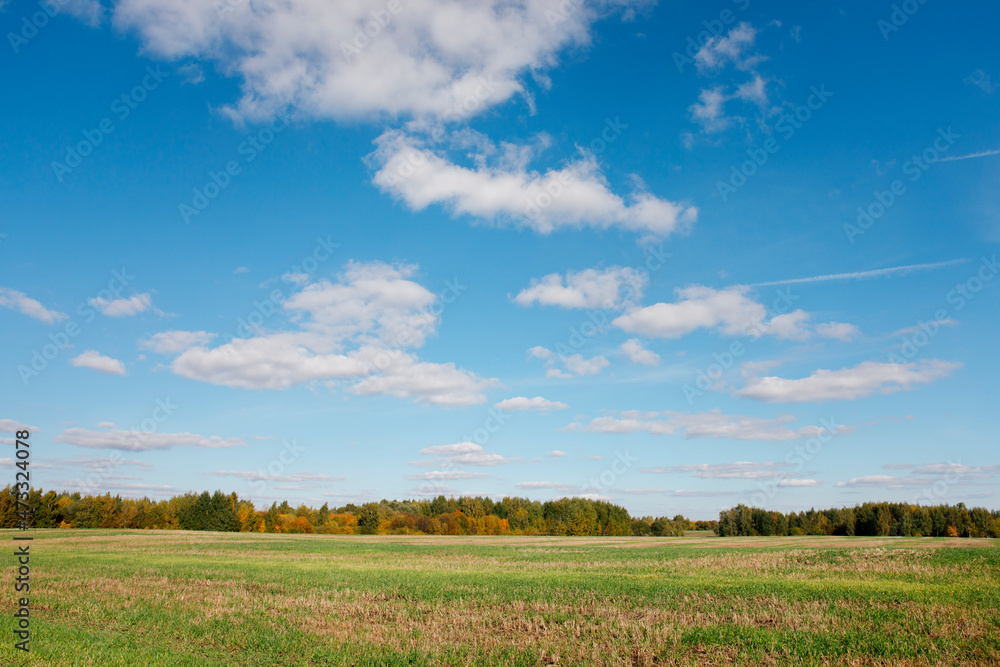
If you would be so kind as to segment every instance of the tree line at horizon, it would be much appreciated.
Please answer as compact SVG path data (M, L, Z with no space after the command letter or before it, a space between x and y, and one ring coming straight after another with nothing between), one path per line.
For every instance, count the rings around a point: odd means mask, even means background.
M294 509L287 501L272 504L267 510L258 510L251 501L221 491L183 494L164 500L138 499L32 489L28 494L29 525L34 528L110 528L318 534L628 536L681 536L685 530L711 530L721 536L849 535L866 536L1000 537L1000 512L979 508L968 509L964 504L928 506L900 503L864 503L856 507L784 513L740 505L720 512L719 521L690 520L679 514L672 517L632 517L625 508L605 501L585 498L564 498L544 502L517 497L506 497L499 501L477 496L408 500L387 500L330 508L327 503L317 509L302 504ZM17 490L10 486L0 491L0 528L18 527Z
M686 530L715 530L715 521L691 521L683 517L632 517L624 508L605 501L582 498L565 498L544 502L508 496L500 500L477 496L408 500L387 500L330 508L327 502L317 510L304 504L293 508L287 501L272 504L267 510L258 510L251 501L221 492L178 495L165 500L135 499L105 494L96 496L36 489L27 493L31 528L102 528L198 530L271 533L484 535L628 536L632 535L679 536ZM9 486L0 493L0 529L18 526L16 491Z
M828 535L859 536L952 537L998 538L1000 534L1000 511L977 508L968 509L965 504L928 506L907 503L867 502L860 505L819 511L815 510L787 514L741 505L721 512L716 531L719 536L763 536Z

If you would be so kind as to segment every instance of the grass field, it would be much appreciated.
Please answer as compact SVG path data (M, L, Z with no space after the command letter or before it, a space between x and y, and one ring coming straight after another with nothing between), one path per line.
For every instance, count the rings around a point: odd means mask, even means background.
M13 665L669 665L1000 665L1000 550L992 540L807 537L722 539L701 534L677 538L373 537L72 530L36 532L32 548L32 653L15 652L10 628L14 604L12 547L5 549L1 608L6 621L0 664ZM12 531L0 531L0 538L11 544Z

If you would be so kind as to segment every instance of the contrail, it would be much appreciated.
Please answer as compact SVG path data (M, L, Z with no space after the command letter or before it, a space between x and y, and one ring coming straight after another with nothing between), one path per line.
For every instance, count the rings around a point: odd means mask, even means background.
M764 282L746 285L748 287L759 287L802 283L821 282L837 280L860 280L913 271L937 269L966 262L966 259L955 259L942 262L901 266L868 271L833 274L801 278Z
M965 155L940 158L936 162L954 161L989 156L1000 154L1000 149L986 151Z

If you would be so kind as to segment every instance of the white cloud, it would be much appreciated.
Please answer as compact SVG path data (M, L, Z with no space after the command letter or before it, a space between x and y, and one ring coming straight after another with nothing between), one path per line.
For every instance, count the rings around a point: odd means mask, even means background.
M758 287L844 280L863 280L884 277L899 274L905 274L916 271L930 270L947 267L966 262L965 258L940 262L901 266L874 270L834 274L828 274L802 278L773 281L752 284L747 287Z
M559 410L569 408L568 404L557 401L551 401L539 396L531 398L525 397L515 397L503 400L493 405L495 409L502 410L531 410L540 411Z
M821 324L815 325L815 333L822 337L831 338L843 341L849 341L858 336L860 332L856 326L848 323L830 322Z
M103 477L109 475L114 470L120 467L135 467L145 469L150 469L152 465L137 459L125 459L116 452L109 456L79 456L69 459L54 457L47 457L33 463L32 465L58 470L68 469L81 470L85 474L98 473Z
M699 123L706 133L722 132L732 125L734 119L726 116L724 107L730 97L726 95L723 89L718 87L710 89L701 89L698 101L689 108L692 119Z
M504 464L522 460L518 458L509 458L487 451L480 445L473 442L465 441L458 443L432 446L419 450L419 454L437 459L424 462L411 462L412 465L437 465L441 463L447 463L451 465L461 465L492 466Z
M882 468L893 469L909 469L911 476L901 477L890 475L871 475L859 477L836 483L836 487L876 487L890 489L896 489L919 486L931 486L942 478L938 476L947 475L953 483L974 483L978 480L989 480L1000 471L1000 465L971 466L955 462L946 463L925 463L919 466L911 464L886 464Z
M265 481L312 484L320 486L326 483L344 481L346 477L335 477L320 473L308 472L289 474L273 474L250 471L238 471L218 470L207 473L209 475L240 478L250 482Z
M451 363L423 362L406 349L421 347L438 326L440 311L431 308L438 297L409 278L416 272L416 266L350 262L336 283L324 279L303 286L282 303L283 311L299 328L269 333L261 331L252 338L236 338L214 348L205 347L205 332L171 332L149 344L178 349L195 342L172 361L172 369L179 376L239 388L280 390L303 383L353 379L347 390L360 395L376 394L410 398L435 405L458 406L485 402L484 390L498 381L482 378Z
M742 22L730 30L727 35L712 37L708 39L695 56L694 60L699 71L717 70L731 63L739 70L748 70L764 59L760 56L748 52L753 48L757 34L756 30L750 23Z
M124 363L116 359L102 355L94 350L88 350L69 361L75 367L81 367L93 369L102 373L120 375L128 375Z
M572 423L565 430L572 431L625 434L643 432L658 435L683 434L685 438L727 438L739 440L766 441L784 441L812 437L831 432L827 427L805 426L793 429L787 425L796 420L791 414L769 419L738 415L727 415L716 409L709 412L696 413L624 411L618 417L605 416L592 419L588 425ZM839 426L833 430L837 434L851 432L853 427Z
M992 150L982 151L969 154L939 158L937 162L945 162L963 160L991 156L1000 155L1000 149L996 149Z
M216 334L203 331L184 331L174 330L155 334L139 342L140 347L164 354L179 354L192 347L203 347L209 344Z
M929 331L935 331L939 326L953 327L958 325L958 321L949 318L930 321L909 327L902 328L892 333L891 336L904 336L922 331L926 333Z
M482 159L473 167L460 166L422 146L416 137L392 130L382 135L372 159L379 168L374 177L374 183L383 190L400 198L413 210L421 210L432 204L446 205L457 215L463 214L489 221L511 221L545 235L558 229L590 227L605 229L613 226L663 237L687 230L697 219L697 209L686 204L672 202L642 191L633 192L627 201L612 192L594 157L584 157L563 167L540 174L526 170L523 164L507 164L487 165Z
M679 301L672 303L659 303L645 307L631 309L614 320L613 324L630 333L636 333L651 337L678 338L700 328L716 328L728 335L746 334L766 318L766 308L746 295L747 289L739 286L720 290L698 285L675 290Z
M114 317L120 317L131 316L145 311L151 308L152 303L150 293L142 293L127 298L107 299L103 297L98 297L90 299L88 303L98 309L103 315Z
M553 67L561 50L589 43L591 23L614 9L649 4L645 1L605 0L572 5L568 10L562 0L531 0L513 5L499 0L471 0L464 2L441 2L437 0L403 0L401 12L391 14L384 0L360 0L353 2L318 2L314 0L290 0L280 3L239 2L220 12L215 4L201 0L119 0L114 10L114 26L137 34L146 52L171 61L187 58L215 61L219 70L241 77L242 96L232 112L239 117L260 118L291 104L303 115L326 118L374 119L404 116L458 118L482 111L524 91L520 76ZM373 15L383 16L384 28L373 21ZM376 33L371 37L364 35L365 29Z
M50 6L57 12L63 12L74 16L90 26L96 27L103 21L106 11L99 0L61 0L46 6Z
M294 334L277 334L257 338L239 339L212 349L196 347L187 350L174 360L172 370L180 376L215 384L248 389L283 389L309 381L362 376L366 368L362 361L339 354L315 354L301 344L300 337Z
M913 470L914 474L938 475L973 475L992 474L996 472L1000 472L1000 466L996 465L978 466L970 466L959 463L938 463L934 464L924 464Z
M637 339L630 339L621 345L621 349L633 363L654 366L658 365L661 360L658 354L644 348L641 342Z
M553 459L557 459L566 457L570 456L567 453L560 450L553 450L549 452L548 451L547 456Z
M556 354L550 350L541 346L536 346L528 350L530 357L542 359L547 370L546 377L569 378L574 376L593 375L599 374L603 368L611 364L605 357L599 355L588 359L578 353L565 356Z
M845 482L837 482L836 487L879 487L889 489L898 489L911 486L920 486L928 483L928 479L916 478L912 477L908 478L904 478L886 475L871 475L860 477L852 478Z
M248 267L244 266L239 266L232 272L235 274L248 273L249 271Z
M702 497L715 497L736 495L735 491L698 491L678 490L656 489L617 489L617 493L632 495L661 495L675 497L693 498Z
M602 356L596 356L589 359L584 358L581 354L574 354L563 358L566 368L577 375L595 375L599 374L601 370L609 365L608 360Z
M222 438L218 436L205 436L189 433L161 433L127 430L92 431L81 428L71 428L66 430L55 439L58 442L63 442L81 447L130 451L164 450L176 447L223 448L245 446L245 442L238 438Z
M41 303L16 290L0 287L0 307L16 310L28 316L48 324L53 324L69 317L64 313L45 308Z
M523 290L514 298L514 302L525 307L534 303L559 306L564 308L615 309L623 307L625 303L640 299L643 289L648 281L646 275L632 268L614 266L601 271L590 269L577 272L571 271L567 272L565 279L558 273L549 274L540 279L532 279L530 287Z
M678 300L672 303L658 303L648 306L631 308L613 321L614 325L629 333L634 333L650 337L679 338L701 328L712 329L722 334L732 336L740 335L755 336L766 334L775 336L781 339L803 341L815 335L848 340L859 333L855 325L833 322L813 326L808 323L812 315L801 310L776 315L767 320L767 308L748 295L749 287L738 285L719 290L707 286L695 285L675 290Z
M491 476L484 473L454 470L448 470L444 471L434 471L406 476L407 479L414 480L435 481L452 480L477 479L487 478Z
M950 375L952 371L960 368L961 364L933 359L902 364L875 362L864 362L852 368L846 368L835 371L820 369L806 378L790 379L775 377L751 378L744 388L737 391L737 396L770 402L781 402L790 403L832 400L852 400L876 393L885 394L902 390L910 390L916 385L929 383Z
M482 446L472 442L466 441L465 442L443 445L437 445L421 449L418 453L431 456L450 456L483 451Z
M778 482L778 486L783 487L813 487L822 485L822 482L814 479L783 479Z
M553 490L563 492L574 492L581 489L577 485L562 483L547 481L527 481L515 483L515 487L528 490Z
M416 496L429 497L443 495L455 495L455 489L449 486L431 483L428 483L416 488L410 489L409 494Z
M115 428L115 424L113 422L107 421L101 421L96 424L97 427L102 428L107 428L111 429Z
M768 107L768 100L766 88L767 81L757 73L751 80L740 85L736 91L735 96L745 102L751 102L763 108Z
M802 310L796 310L789 313L774 316L767 324L767 332L772 334L781 339L802 341L809 337L810 332L805 326L810 318L809 314Z
M692 473L693 477L712 479L765 479L782 478L790 476L797 464L780 462L732 462L734 463L684 465L670 466L648 469L640 469L644 473L662 474L679 473Z
M293 283L299 285L304 285L308 283L310 278L309 274L305 273L287 273L282 276L282 279L286 282Z
M458 368L452 363L434 363L417 361L412 355L398 354L377 374L373 374L359 381L350 388L353 393L364 395L390 395L402 398L412 398L424 403L455 407L485 402L484 390L499 383L493 380L485 380L468 371Z
M806 341L814 335L844 341L849 341L860 334L858 328L852 324L836 322L832 321L811 326L809 322L812 316L801 309L789 313L775 316L767 322L764 328L764 332L785 340Z
M0 433L15 433L18 431L27 430L31 433L39 431L38 427L29 426L17 420L11 419L0 419Z

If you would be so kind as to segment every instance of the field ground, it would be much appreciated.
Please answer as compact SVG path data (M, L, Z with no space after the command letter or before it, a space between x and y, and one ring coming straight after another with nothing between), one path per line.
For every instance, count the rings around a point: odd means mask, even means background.
M1000 553L996 540L814 537L720 538L696 533L680 538L380 537L260 534L54 530L32 532L32 651L29 657L12 648L14 548L4 548L0 609L5 619L0 664L11 665L456 665L497 666L582 665L1000 665ZM10 546L13 531L0 531L0 538Z

